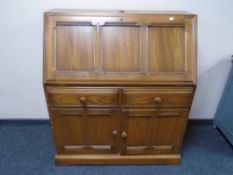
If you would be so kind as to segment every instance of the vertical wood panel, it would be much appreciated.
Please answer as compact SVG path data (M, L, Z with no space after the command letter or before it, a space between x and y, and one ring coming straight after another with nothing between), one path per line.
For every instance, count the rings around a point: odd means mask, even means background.
M174 135L178 134L179 133L175 133L176 123L177 117L167 117L163 116L165 117L160 117L158 120L158 124L156 129L155 132L153 140L153 145L173 145L173 139ZM179 134L180 136L180 133Z
M123 26L125 27L117 26L106 26L102 28L101 38L102 40L102 47L103 67L104 71L111 72L135 72L140 70L140 29L139 27L135 27Z
M188 79L192 79L194 84L196 83L197 75L197 17L192 18L188 17L185 20L185 51L186 63L186 67L185 67L188 74L186 75Z
M65 145L82 145L83 143L84 138L83 127L83 122L81 117L77 116L76 117L72 116L64 116L66 117L61 117L59 118L60 122L61 129L62 133L63 143Z
M94 64L93 62L94 66L94 70L97 74L102 71L102 64L100 56L101 52L100 54L100 26L98 25L94 27L94 62L93 60Z
M141 36L140 41L140 59L141 63L140 72L143 73L148 73L148 26L143 26L141 27L140 28L140 38Z
M148 57L149 67L149 71L152 72L184 72L185 70L185 53L184 36L185 38L184 32L184 28L182 27L149 27L149 36L148 40L149 44L148 49L149 53Z
M150 128L149 129L150 123L150 117L139 116L139 117L130 116L128 120L128 140L127 144L128 146L133 145L133 146L138 145L136 146L142 145L146 145L147 141L147 137L149 133L148 132Z
M89 140L91 145L105 145L106 143L110 145L111 145L112 141L112 134L113 128L114 118L108 115L101 115L101 114L97 116L91 116L90 114L88 121L88 131L89 129L88 136Z
M56 32L56 70L59 71L91 71L93 70L94 62L94 30L92 26L59 26L58 24Z
M178 118L177 119L177 124L174 132L178 134L175 134L173 140L173 145L177 145L176 146L174 149L174 153L179 153L182 145L184 134L187 124L188 120L188 116L187 118L190 109L186 111L184 111L182 112L180 117Z

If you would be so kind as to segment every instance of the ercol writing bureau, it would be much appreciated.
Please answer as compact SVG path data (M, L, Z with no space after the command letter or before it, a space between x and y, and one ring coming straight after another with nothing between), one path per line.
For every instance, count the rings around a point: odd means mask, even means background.
M196 15L184 12L164 11L166 12L100 11L56 10L45 12L44 19L44 86L52 129L57 152L55 159L57 164L151 164L155 163L164 164L176 164L180 162L180 151L188 116L192 102L196 84Z

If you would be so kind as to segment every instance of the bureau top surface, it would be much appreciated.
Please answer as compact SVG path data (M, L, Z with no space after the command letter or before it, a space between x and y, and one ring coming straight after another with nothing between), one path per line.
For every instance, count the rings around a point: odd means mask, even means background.
M70 16L75 15L109 15L111 14L116 16L133 15L172 15L191 15L191 16L195 15L189 12L183 11L161 10L103 10L85 9L53 9L44 13L47 15L66 15Z

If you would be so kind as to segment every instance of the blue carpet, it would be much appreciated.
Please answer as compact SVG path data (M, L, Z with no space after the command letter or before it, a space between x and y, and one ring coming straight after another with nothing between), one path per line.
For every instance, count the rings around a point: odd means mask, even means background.
M50 128L47 122L41 122L37 124L24 123L5 123L0 121L0 175L72 175L82 174L91 175L103 174L110 175L171 175L233 175L233 149L216 129L209 125L189 125L185 137L182 153L182 163L179 165L151 165L129 166L55 166L54 161L54 157L55 151Z

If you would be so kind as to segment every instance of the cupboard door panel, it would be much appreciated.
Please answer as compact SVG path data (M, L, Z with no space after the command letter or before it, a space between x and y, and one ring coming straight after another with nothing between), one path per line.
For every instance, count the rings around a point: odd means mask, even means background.
M185 31L184 27L161 27L155 26L157 27L149 27L148 32L148 64L149 72L159 73L160 72L184 72L186 67L185 62Z
M126 109L122 112L125 114L122 120L122 131L121 138L122 136L121 154L171 154L175 153L179 150L183 136L184 131L184 127L186 123L187 114L187 110L175 110L171 109L161 110L139 109Z
M136 117L129 117L128 120L128 133L127 131L128 136L128 140L127 144L130 146L131 145L144 146L147 141L148 133L148 129L150 124L149 123L148 117L134 116ZM140 129L142 128L148 128L146 129Z
M176 128L177 121L179 116L174 114L173 116L166 115L162 117L159 117L158 122L157 124L156 122L156 127L154 133L154 138L152 138L152 145L160 145L158 146L167 145L173 145L173 137L175 133L174 132Z
M102 48L101 48L103 63L103 71L110 72L139 72L140 70L140 28L136 26L135 27L125 26L104 26L101 31Z
M56 71L63 71L67 72L71 71L75 72L79 71L91 71L93 70L94 60L94 31L93 26L85 26L57 25L56 30Z
M71 115L66 115L68 116L59 118L59 120L61 128L63 141L64 145L79 145L83 143L84 137L84 133L82 129L82 118L80 117L74 117Z
M93 145L104 145L107 143L111 143L112 141L112 134L114 125L112 122L112 121L111 117L110 117L105 114L98 116L92 115L94 114L89 114L88 125L88 135L89 143Z
M60 150L57 152L66 153L75 153L86 154L93 153L97 154L108 153L115 153L117 150L118 144L117 146L118 135L113 132L119 132L119 120L118 113L116 109L58 109L54 110L53 109L52 122L57 124L54 125L54 129L57 134L56 140L59 146Z

